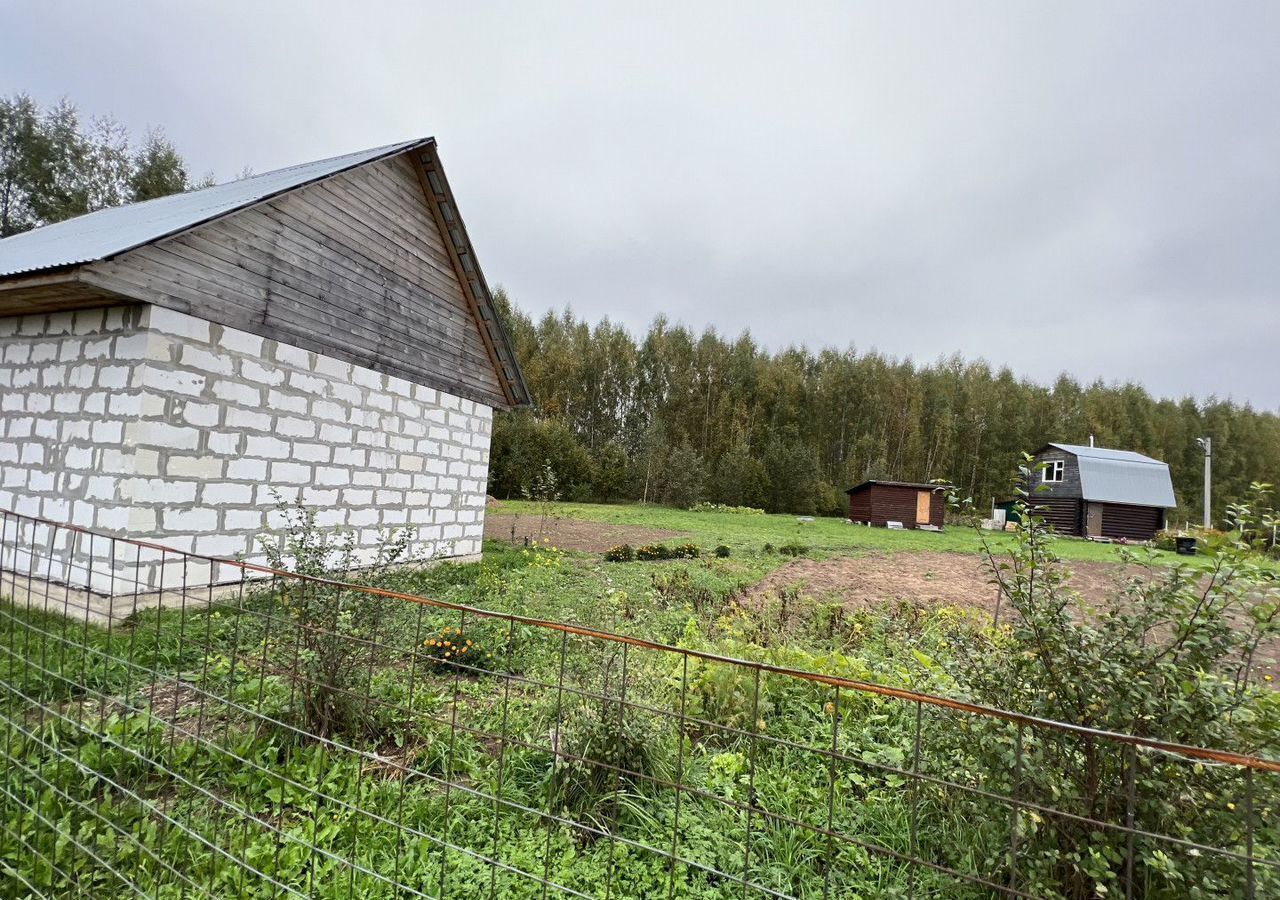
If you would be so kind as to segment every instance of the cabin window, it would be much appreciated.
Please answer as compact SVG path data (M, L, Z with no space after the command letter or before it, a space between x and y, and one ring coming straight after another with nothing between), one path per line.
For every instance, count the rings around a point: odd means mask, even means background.
M1065 460L1052 460L1047 462L1043 472L1043 481L1046 483L1055 483L1064 481L1065 464Z

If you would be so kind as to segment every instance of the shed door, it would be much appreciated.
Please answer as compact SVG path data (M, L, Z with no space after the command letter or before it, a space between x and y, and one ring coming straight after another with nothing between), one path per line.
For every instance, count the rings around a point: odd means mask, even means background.
M1104 504L1091 502L1087 504L1086 521L1086 536L1102 536L1102 532L1103 512Z
M931 492L927 491L921 491L917 493L916 514L916 524L930 524Z

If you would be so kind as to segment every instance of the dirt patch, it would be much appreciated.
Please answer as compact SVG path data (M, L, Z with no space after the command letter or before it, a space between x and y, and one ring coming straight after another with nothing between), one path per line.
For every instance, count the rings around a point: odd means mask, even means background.
M745 603L758 606L788 587L812 598L843 603L850 608L865 608L887 601L904 601L925 607L949 605L983 609L994 615L997 593L982 559L975 555L935 552L891 554L874 553L856 557L842 557L821 561L801 558L782 567L751 588L743 598ZM1126 577L1126 565L1115 563L1073 560L1068 563L1073 573L1072 585L1086 601L1099 601L1117 589ZM1272 662L1260 665L1254 676L1273 675L1273 684L1280 684L1280 663ZM1280 658L1280 640L1274 640L1259 648L1259 656L1268 659Z
M485 538L521 544L545 540L558 548L598 553L623 543L635 546L660 542L673 538L685 536L684 532L630 525L563 518L549 518L543 523L539 515L503 515L490 512L485 516Z
M995 610L996 590L989 582L989 575L980 557L966 554L935 552L892 554L874 553L856 557L842 557L821 561L800 558L775 571L750 590L747 600L752 600L776 593L784 587L797 587L810 596L844 603L852 608L861 608L882 602L903 600L925 606L954 605ZM1072 561L1073 585L1087 599L1099 598L1116 588L1123 576L1123 566L1111 563Z

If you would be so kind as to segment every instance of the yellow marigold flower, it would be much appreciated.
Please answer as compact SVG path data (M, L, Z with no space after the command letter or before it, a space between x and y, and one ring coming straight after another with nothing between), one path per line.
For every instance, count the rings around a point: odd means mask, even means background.
M828 701L824 706L824 710L827 715L834 715L835 711L835 707L833 702Z

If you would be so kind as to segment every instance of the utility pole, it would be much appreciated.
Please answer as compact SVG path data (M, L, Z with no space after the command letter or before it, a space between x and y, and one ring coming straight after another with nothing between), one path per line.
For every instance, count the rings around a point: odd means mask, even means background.
M1205 529L1211 528L1211 470L1212 448L1211 438L1207 436L1196 438L1197 444L1201 447L1204 453L1204 500L1203 523Z

